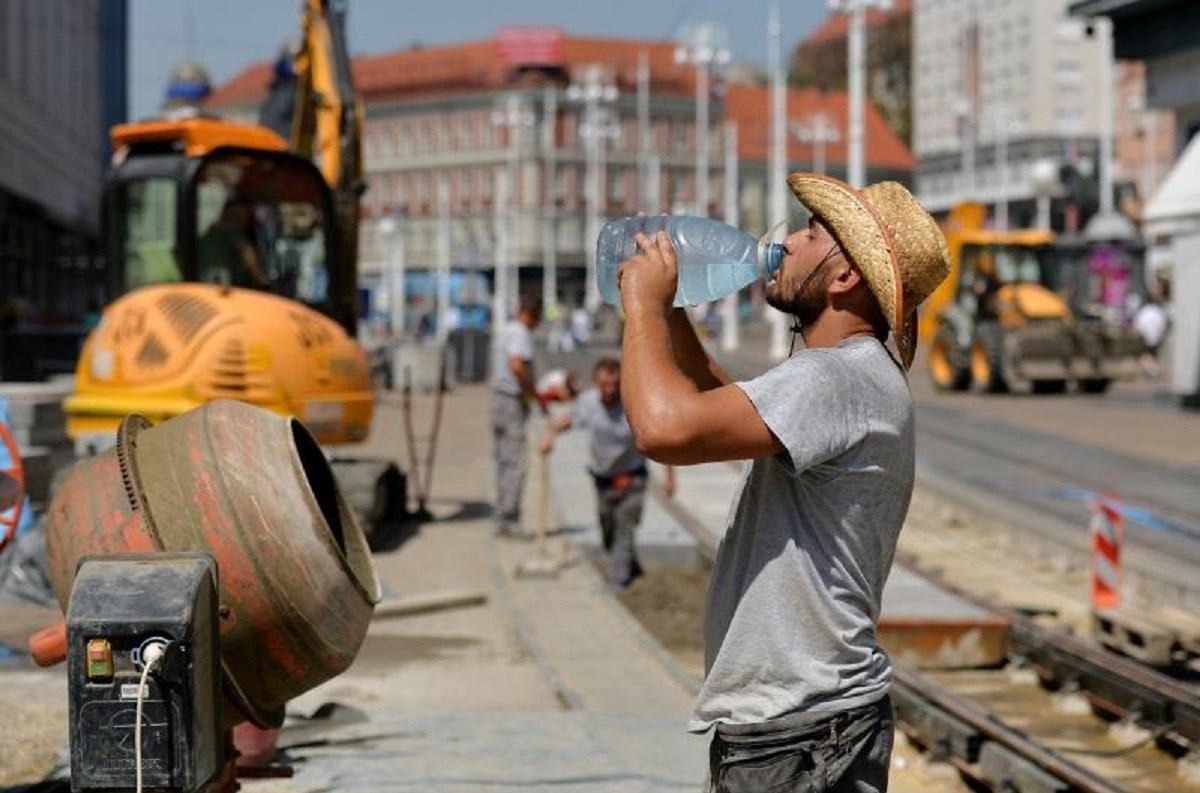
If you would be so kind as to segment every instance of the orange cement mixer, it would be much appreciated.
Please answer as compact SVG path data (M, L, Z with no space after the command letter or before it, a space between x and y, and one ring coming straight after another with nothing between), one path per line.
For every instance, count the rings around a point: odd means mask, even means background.
M281 724L286 701L339 674L351 664L364 638L380 590L367 543L352 511L342 499L323 451L301 423L240 402L219 400L153 427L137 415L125 419L113 448L76 466L51 503L46 528L50 577L65 614L79 560L86 556L163 551L191 551L211 554L218 567L223 722L228 728L245 719L265 728ZM39 663L53 663L65 657L65 631L60 625L31 639L31 651Z

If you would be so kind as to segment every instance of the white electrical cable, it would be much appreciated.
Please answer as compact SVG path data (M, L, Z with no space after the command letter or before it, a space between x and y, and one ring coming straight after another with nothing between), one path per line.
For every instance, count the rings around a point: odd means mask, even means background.
M142 793L143 789L142 762L142 746L141 739L143 706L147 680L152 668L160 662L165 652L165 642L154 642L145 646L141 654L143 669L140 677L136 707L135 726L135 756L136 778L136 793Z

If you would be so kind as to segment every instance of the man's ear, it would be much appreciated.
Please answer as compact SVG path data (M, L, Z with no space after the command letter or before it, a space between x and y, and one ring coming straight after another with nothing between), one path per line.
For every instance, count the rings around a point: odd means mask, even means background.
M859 270L847 261L839 262L839 267L829 285L828 289L831 294L845 294L851 292L860 284L866 284Z

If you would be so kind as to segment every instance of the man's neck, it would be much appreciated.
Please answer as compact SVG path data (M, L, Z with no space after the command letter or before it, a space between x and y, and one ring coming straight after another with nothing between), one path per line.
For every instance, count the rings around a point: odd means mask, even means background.
M848 339L863 336L875 337L876 333L871 324L855 313L831 308L822 313L811 325L801 327L801 335L804 340L806 348L833 347Z

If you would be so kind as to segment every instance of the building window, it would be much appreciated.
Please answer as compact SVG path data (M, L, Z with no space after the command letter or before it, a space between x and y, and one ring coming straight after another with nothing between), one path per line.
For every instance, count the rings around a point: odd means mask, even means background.
M472 150L476 146L474 131L476 120L473 113L463 113L457 116L457 123L460 135L460 149L468 151Z
M688 150L689 141L690 137L689 132L689 124L684 121L677 121L670 124L670 149L676 151L683 151Z
M400 120L395 123L395 153L401 157L407 157L413 153L413 142L412 127L410 122L406 120Z
M1084 75L1082 64L1077 61L1069 60L1061 60L1056 63L1055 74L1055 83L1058 88L1067 89L1075 89L1081 87L1084 83Z

